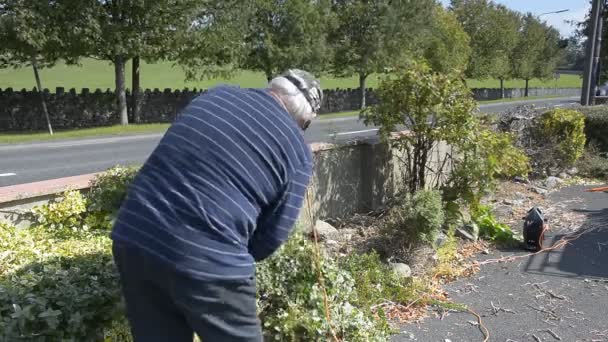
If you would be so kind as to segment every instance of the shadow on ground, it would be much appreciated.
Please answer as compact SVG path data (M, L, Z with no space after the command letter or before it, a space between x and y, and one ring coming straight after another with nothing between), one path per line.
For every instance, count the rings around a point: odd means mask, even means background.
M577 213L582 213L587 217L581 229L582 235L570 242L563 248L539 254L529 258L523 270L524 272L571 278L608 278L608 237L608 193L584 193L581 187L573 187L561 191L555 194L553 200L559 201L561 197L571 196L577 193L584 200L565 209ZM568 233L549 235L546 241L547 246L551 246L563 238L568 237Z

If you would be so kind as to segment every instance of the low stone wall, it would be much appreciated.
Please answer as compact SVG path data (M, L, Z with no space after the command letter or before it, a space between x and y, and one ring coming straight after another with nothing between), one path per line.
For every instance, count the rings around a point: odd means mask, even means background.
M83 89L79 92L74 89L67 91L62 88L57 88L53 93L47 90L43 92L50 115L52 124L55 129L61 129L95 127L118 124L120 120L114 111L116 101L113 91L98 89L94 91ZM45 130L46 124L42 111L38 93L26 90L15 91L10 89L0 90L0 132L15 131L28 131ZM196 89L172 90L147 89L142 93L140 123L155 123L172 122L180 112L190 101L202 92ZM345 111L353 111L359 108L360 101L358 89L336 89L325 91L325 100L322 105L320 114ZM577 88L530 88L529 96L579 96L581 90ZM500 89L472 89L473 95L477 100L494 100L500 98ZM524 97L524 89L505 89L505 97L510 98ZM366 97L367 104L372 105L378 103L373 89L368 89ZM131 94L127 94L129 106L128 110L131 122L133 122L130 105Z
M403 179L402 153L375 138L343 145L323 144L312 144L314 156L314 173L307 202L301 214L301 220L305 223L321 218L342 218L357 213L365 213L382 207L399 192L405 190ZM35 204L41 204L70 188L87 191L89 182L95 174L7 187L0 187L0 220L6 220L23 227L28 225L28 216L23 214ZM440 145L433 153L434 161L446 153L446 145Z

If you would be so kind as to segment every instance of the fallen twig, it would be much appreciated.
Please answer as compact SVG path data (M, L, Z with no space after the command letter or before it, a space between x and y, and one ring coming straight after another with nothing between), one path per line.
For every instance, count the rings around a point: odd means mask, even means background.
M472 314L476 317L478 321L478 325L480 330L483 334L484 335L484 339L483 342L487 342L489 339L490 335L489 330L485 326L482 321L480 315L470 309L467 309L468 312Z
M515 312L509 309L503 309L505 308L495 306L491 300L491 305L494 312L494 315L496 315L501 311L503 312L515 314ZM500 306L500 301L499 304Z
M558 325L549 321L547 320L549 319L544 319L546 320L542 320L543 322L549 325L557 327Z
M546 292L554 298L562 300L566 300L567 299L566 297L561 295L557 295L550 290L546 290Z
M550 329L546 329L543 331L545 331L551 335L556 339L560 341L562 340L562 338Z
M542 342L542 341L539 337L534 334L532 334L533 338L538 342Z
M533 307L533 306L529 304L525 304L529 307L537 311L545 313L557 318L557 316L554 312L539 308Z

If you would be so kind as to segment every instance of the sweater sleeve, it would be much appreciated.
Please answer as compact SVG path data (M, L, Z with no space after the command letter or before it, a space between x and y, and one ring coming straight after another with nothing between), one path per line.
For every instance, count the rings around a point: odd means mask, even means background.
M256 261L261 261L273 254L288 238L298 217L305 198L306 192L312 171L312 166L307 166L300 170L294 172L288 181L284 191L277 203L265 210L258 221L258 226L249 242L249 251Z

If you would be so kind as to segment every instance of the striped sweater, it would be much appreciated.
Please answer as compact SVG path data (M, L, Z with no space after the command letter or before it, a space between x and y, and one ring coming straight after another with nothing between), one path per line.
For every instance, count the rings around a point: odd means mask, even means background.
M213 89L192 101L169 129L137 175L120 210L111 235L114 241L136 246L172 265L178 271L200 279L244 279L254 275L254 263L269 256L287 239L298 216L312 171L312 155L300 129L292 118L267 90L247 89L224 86Z

